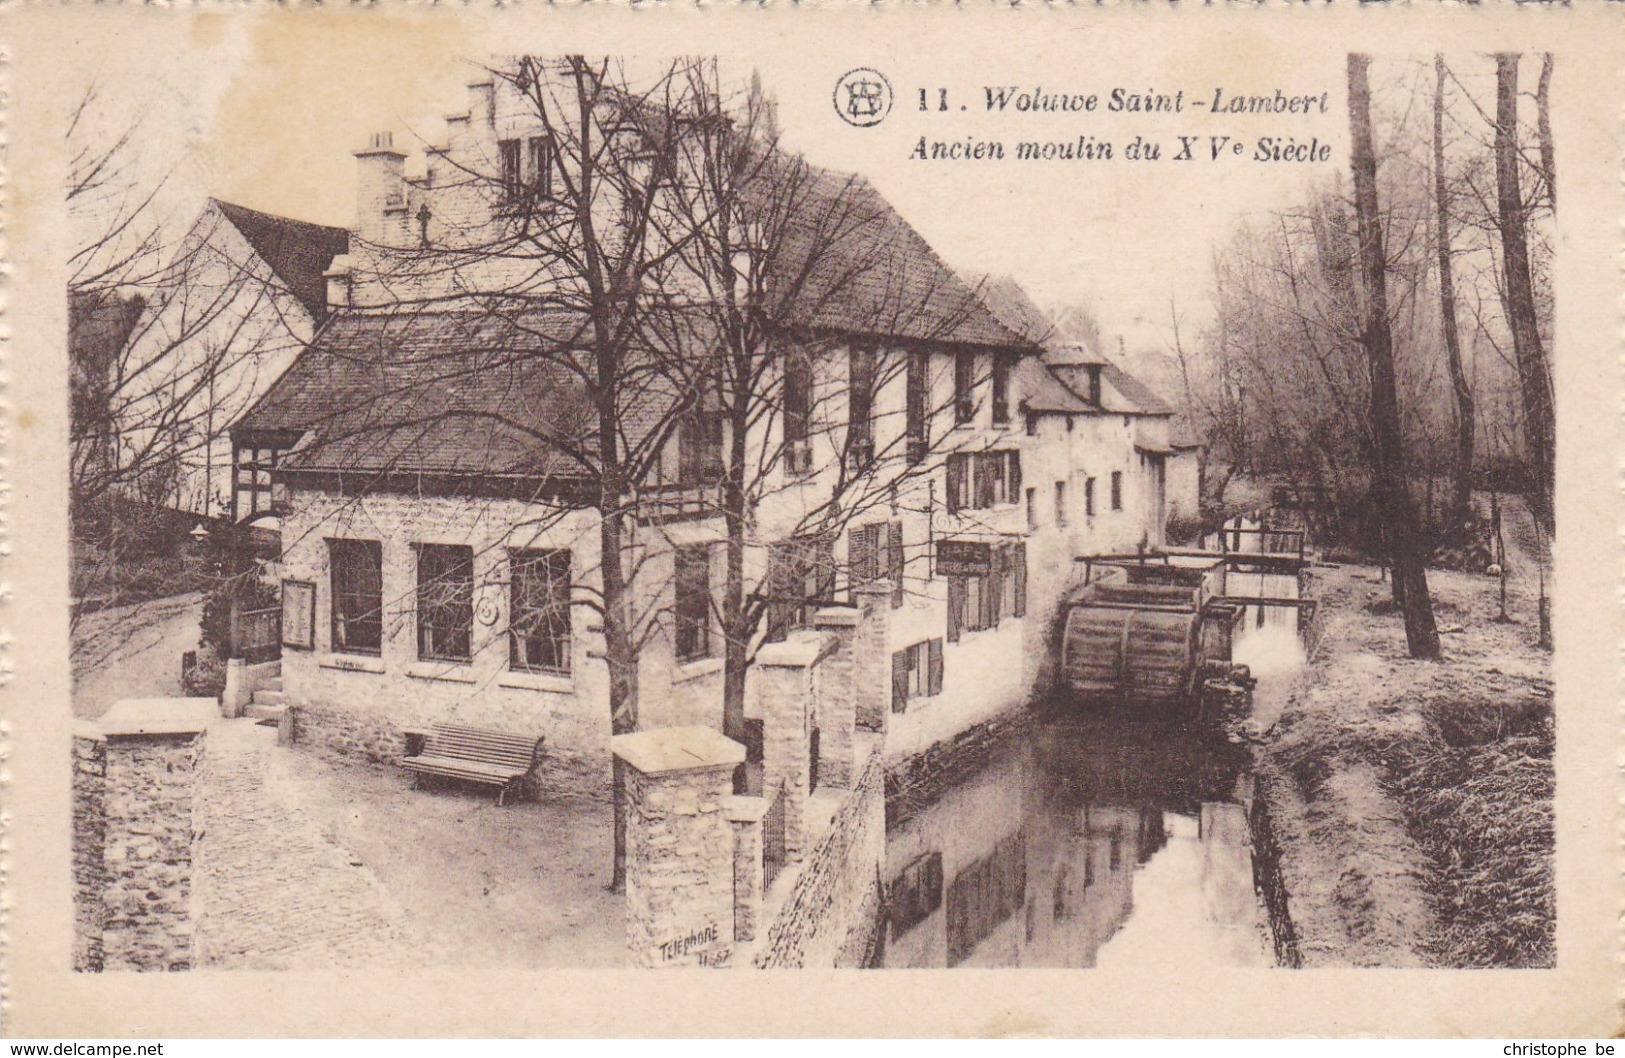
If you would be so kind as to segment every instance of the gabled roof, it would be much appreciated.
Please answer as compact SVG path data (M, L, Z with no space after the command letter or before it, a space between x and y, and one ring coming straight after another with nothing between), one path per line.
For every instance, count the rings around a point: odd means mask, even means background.
M512 317L477 311L336 315L290 368L236 426L238 430L306 431L306 437L282 465L294 470L446 475L472 474L533 479L582 477L586 468L572 455L592 433L592 411L581 379L557 350L568 349L585 327L585 319L562 311ZM549 357L533 355L545 343Z
M1015 279L1006 275L969 276L983 302L1000 322L1036 347L1045 348L1058 339L1056 327L1048 315L1031 298Z
M1085 364L1033 364L1020 374L1024 395L1024 405L1030 411L1042 413L1086 414L1095 413L1164 416L1173 414L1172 410L1151 390L1123 369L1109 362L1099 366L1102 378L1101 403L1097 405L1088 399L1090 366Z
M1008 348L1037 353L1037 345L1005 324L865 178L786 160L794 198L760 206L792 214L795 219L783 225L783 241L772 253L772 273L766 277L767 297L781 299L773 312L804 327L853 334Z
M1104 356L1083 341L1059 341L1046 344L1044 358L1046 363L1052 366L1072 366L1090 364L1104 364L1109 362Z
M475 308L450 310L399 309L379 313L343 312L331 318L300 357L236 426L237 430L306 434L282 465L288 470L533 477L587 476L591 471L578 458L591 450L594 420L581 375L560 360L560 350L578 349L582 371L588 362L585 316L563 311L502 313ZM1038 346L1006 327L867 181L805 166L803 197L772 256L774 271L766 277L766 297L783 299L771 311L790 326L844 334L987 346L1038 354ZM223 213L244 216L262 238L320 248L311 226L220 204ZM629 442L643 436L671 405L652 389L629 400L620 425ZM688 331L696 339L706 327L702 310ZM313 266L320 253L307 252L296 260Z
M1041 413L1088 414L1101 412L1100 408L1062 382L1048 367L1036 360L1025 361L1018 367L1017 378L1023 394L1023 406L1027 411Z
M1110 409L1114 411L1130 411L1148 415L1171 415L1174 411L1157 394L1137 378L1116 364L1108 362L1102 366L1103 379L1126 401L1127 407Z
M348 253L349 232L343 228L321 225L265 213L212 198L212 203L245 238L283 284L318 322L327 315L326 282L323 275L335 256Z

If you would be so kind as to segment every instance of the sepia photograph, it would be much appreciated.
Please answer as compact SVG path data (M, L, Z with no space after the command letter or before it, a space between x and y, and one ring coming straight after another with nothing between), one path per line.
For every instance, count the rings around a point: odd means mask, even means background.
M1603 759L1618 711L1609 674L1557 688L1555 659L1590 657L1577 591L1614 598L1618 482L1575 478L1564 461L1589 444L1617 464L1617 324L1561 280L1576 244L1565 172L1606 172L1620 139L1564 115L1596 75L1600 52L1510 33L1455 46L1437 31L1348 44L1329 34L1292 56L1200 60L1137 36L1139 66L1079 37L1018 64L996 45L939 63L927 41L858 48L647 35L446 32L451 16L334 32L321 20L212 15L172 28L127 18L132 43L59 71L34 113L60 163L50 287L65 307L59 478L64 696L33 701L64 736L32 764L62 793L53 950L78 989L141 974L230 985L229 971L300 975L683 970L864 970L842 987L908 988L898 970L1094 970L1138 983L1244 981L1252 1002L1321 970L1608 972L1566 894L1559 743ZM1570 350L1581 303L1596 326L1589 349ZM1580 539L1562 497L1594 503ZM1585 807L1595 837L1618 823Z

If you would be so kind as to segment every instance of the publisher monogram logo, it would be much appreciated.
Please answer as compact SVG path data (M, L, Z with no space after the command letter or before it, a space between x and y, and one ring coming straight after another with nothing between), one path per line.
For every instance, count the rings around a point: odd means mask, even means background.
M872 68L856 68L844 75L836 84L833 101L836 110L843 120L856 127L870 127L879 123L890 111L893 99L892 89L885 76Z

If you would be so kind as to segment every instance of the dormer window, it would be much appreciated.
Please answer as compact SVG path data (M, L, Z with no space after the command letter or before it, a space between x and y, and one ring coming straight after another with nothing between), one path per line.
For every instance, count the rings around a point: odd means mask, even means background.
M992 361L991 377L992 387L992 420L995 426L1009 425L1010 419L1010 372L1011 364L1008 358L995 354Z
M1101 365L1097 364L1086 365L1089 381L1089 401L1097 406L1102 404Z

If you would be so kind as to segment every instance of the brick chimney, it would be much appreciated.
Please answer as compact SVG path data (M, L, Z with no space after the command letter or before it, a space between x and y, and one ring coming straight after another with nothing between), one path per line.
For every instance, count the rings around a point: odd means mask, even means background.
M485 136L487 132L495 127L495 113L494 109L495 91L493 83L490 80L468 84L469 108L468 116L470 133L477 140Z
M357 187L357 233L363 241L388 243L398 241L407 204L404 171L405 154L395 149L391 132L374 133L367 148L354 152L359 164Z
M456 157L467 148L471 140L470 129L470 116L466 113L448 115L444 118L447 132L446 151Z

